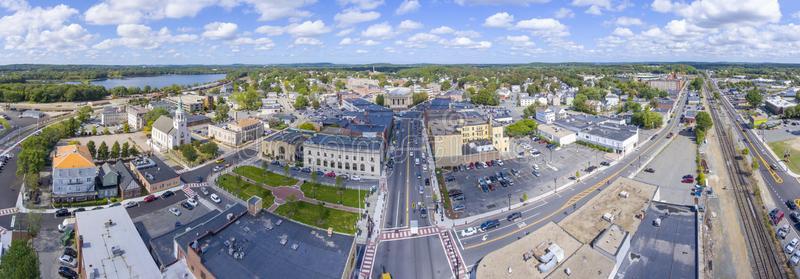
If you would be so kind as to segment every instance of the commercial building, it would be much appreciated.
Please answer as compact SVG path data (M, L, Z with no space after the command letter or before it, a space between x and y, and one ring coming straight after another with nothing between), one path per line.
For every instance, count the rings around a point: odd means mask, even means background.
M523 107L527 107L536 103L538 99L537 97L529 96L521 96L520 98L519 96L520 106Z
M52 191L54 201L60 202L81 201L96 198L97 194L95 190L95 181L98 171L91 154L86 146L78 145L68 145L57 147L52 160L53 169L52 176Z
M82 278L161 278L161 272L149 254L147 248L125 208L121 207L110 207L100 210L85 211L76 213L75 237L78 255L78 270Z
M798 105L794 102L790 101L780 97L769 97L771 98L766 98L765 102L765 106L768 111L774 114L778 115L782 115L785 110L789 108Z
M382 163L384 159L384 141L379 138L353 137L336 135L316 134L303 143L303 155L304 166L325 172L333 172L338 175L343 174L360 176L364 178L371 178L376 179L381 177L382 173Z
M157 192L181 185L180 176L169 166L155 156L150 156L148 157L141 157L130 161L128 167L135 178L149 193Z
M127 121L127 114L124 107L105 106L100 113L100 119L101 125L106 126L118 125Z
M180 106L185 111L190 112L196 112L204 110L204 105L209 102L208 99L212 97L208 96L202 96L191 94L184 94L182 95L169 97L165 99L166 101L174 106Z
M394 88L386 90L385 102L390 108L395 110L400 109L405 109L413 105L412 93L411 89L407 88Z
M145 125L143 117L148 110L142 107L134 106L128 106L126 110L127 110L127 121L129 128L133 131L142 129Z
M554 125L544 124L539 124L537 130L538 128L538 135L547 139L548 141L556 143L560 145L567 145L573 143L577 141L577 133Z
M669 92L678 92L682 88L683 84L683 80L675 78L663 78L661 79L654 79L645 81L646 84L651 87Z
M612 150L613 152L625 155L633 151L638 144L638 127L611 123L602 123L598 124L595 124L583 129L578 132L578 141L582 141L601 146Z
M455 165L471 161L483 161L499 158L499 152L508 152L509 139L505 134L503 124L497 122L486 116L474 111L434 110L427 110L425 114L425 121L431 140L434 156L438 165L443 166ZM476 148L484 145L490 144L493 150L488 152L483 148Z
M295 130L289 129L272 134L266 137L261 144L261 157L268 160L279 160L287 163L292 164L303 159L303 143L306 139L306 136L302 132Z
M208 136L218 142L230 146L238 146L246 142L254 140L263 134L264 129L263 124L259 119L253 118L244 118L232 122L215 125L208 125Z
M536 109L535 116L536 120L544 124L549 124L553 123L556 119L556 114L552 109L548 108L538 108L540 109Z

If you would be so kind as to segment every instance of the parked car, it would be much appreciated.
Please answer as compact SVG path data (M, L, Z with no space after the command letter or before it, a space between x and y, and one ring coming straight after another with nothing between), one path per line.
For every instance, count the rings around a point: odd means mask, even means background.
M134 201L129 201L125 202L125 208L130 208L135 207L139 205L138 202Z
M481 231L487 231L496 228L500 226L500 221L495 219L496 220L489 220L482 223L480 227Z
M184 208L188 210L193 210L194 206L191 204L185 201L183 203L182 201L180 205Z
M477 233L479 231L474 227L469 227L461 231L461 237L466 237L471 236Z
M87 210L84 208L78 208L72 211L72 215L74 215L78 212L82 212Z
M59 261L61 265L73 268L77 267L77 261L74 257L67 255L62 255L59 259Z
M513 222L519 219L521 219L522 215L520 212L515 212L508 215L506 219L511 222Z
M606 161L604 161L599 164L602 166L610 166L610 163Z
M694 183L694 178L692 177L686 177L688 178L683 178L681 182L684 183Z
M180 210L174 207L173 207L169 209L170 212L176 216L180 216L181 214Z
M187 199L187 202L193 206L197 206L198 204L198 202L196 198L195 197Z
M208 187L201 187L201 189L200 189L202 194L207 196L208 194L209 196L209 192L207 188Z
M170 190L168 190L161 194L162 199L163 198L167 198L173 196L175 193Z
M532 174L537 177L540 177L541 176L540 172L539 172L535 170L531 172L533 173Z
M795 223L796 223L800 222L800 213L794 211L790 213L790 219Z
M59 267L58 273L61 277L70 279L74 279L78 278L78 273L71 269L71 268L64 266L60 266L62 267Z
M798 206L797 205L794 201L795 200L786 200L785 205L791 210L797 210Z
M62 208L60 209L58 209L55 213L55 217L64 217L69 216L71 215L68 209Z
M355 176L355 175L350 178L350 179L354 181L360 181L361 179L361 177L359 176Z
M216 203L220 203L221 201L221 200L217 194L215 193L213 194L211 194L210 197L211 200Z
M427 218L427 209L425 207L421 207L423 208L420 208L420 216L423 218Z
M66 247L63 253L63 255L68 255L74 258L78 257L77 256L77 251L70 247Z
M459 212L457 211L463 211L465 208L466 207L462 204L458 204L453 206L453 211Z
M144 202L148 202L148 203L153 201L156 200L156 196L155 196L151 194L151 195L146 196L143 200Z
M121 203L117 202L118 203L114 203L109 206L110 207L116 207L121 205Z
M655 173L655 170L652 168L649 167L644 170L644 171L648 173Z

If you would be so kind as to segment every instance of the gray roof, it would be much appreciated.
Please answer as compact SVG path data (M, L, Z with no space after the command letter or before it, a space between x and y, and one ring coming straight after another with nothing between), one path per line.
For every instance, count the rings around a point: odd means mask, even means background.
M306 143L344 148L363 150L378 150L382 148L383 142L380 138L354 137L344 136L338 135L316 134L306 141Z
M216 278L257 278L266 276L272 278L341 278L354 238L350 236L335 234L329 237L326 231L311 228L263 211L257 216L242 213L245 206L238 204L212 218L208 222L177 237L176 242L185 250L191 242L197 240L195 247L199 252L203 264ZM243 259L235 259L227 253L226 241L230 243L230 239L235 239L232 245L244 253ZM226 217L228 211L239 217L229 221ZM282 221L282 225L275 225L278 220ZM286 239L286 244L281 244L281 239ZM296 249L291 248L296 244Z
M291 130L284 130L271 135L264 139L265 141L270 142L285 142L291 144L296 144L305 140L305 138L303 134L297 131Z
M582 132L585 133L619 141L623 141L628 139L634 136L638 133L638 128L634 126L614 124L612 123L602 123L598 124L594 124L582 129Z
M162 115L153 123L152 128L154 130L158 130L167 134L171 134L173 129L174 129L173 124L173 119L170 117Z
M143 159L139 159L132 161L135 162L142 160L150 160L153 164L140 167L136 168L137 171L143 175L149 184L153 184L158 183L175 178L179 176L171 167L167 165L156 156L151 156Z
M107 162L99 167L99 172L98 177L100 180L100 187L117 187L119 184L119 175L118 171L113 168L112 165Z
M626 256L618 271L617 278L696 278L697 223L696 215L690 207L663 203L653 201L648 208L644 219L631 239L629 252L640 257L631 262L631 257ZM661 218L661 226L657 227L652 225L655 218Z
M172 230L159 236L150 239L149 244L151 253L156 260L156 263L162 268L170 265L177 260L174 253L175 249L174 241L176 236L183 233L190 228L196 227L214 217L215 216L219 215L220 211L216 210L213 210L193 220L187 224L176 227Z
M128 169L122 161L117 161L115 165L114 164L114 169L118 172L119 176L119 182L118 184L121 191L124 191L136 189L140 189L141 187L137 181L133 177Z

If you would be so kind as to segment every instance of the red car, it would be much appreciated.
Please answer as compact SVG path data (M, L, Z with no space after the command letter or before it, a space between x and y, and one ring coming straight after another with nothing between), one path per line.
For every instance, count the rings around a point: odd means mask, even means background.
M493 166L493 162L491 161L486 161L486 165L489 166Z
M144 198L144 202L151 202L157 199L156 198L154 195L149 195Z
M681 182L684 183L694 183L694 178L692 177L685 177L687 178L683 178Z
M328 177L334 177L337 175L333 172L328 172L330 173L326 173L325 176Z

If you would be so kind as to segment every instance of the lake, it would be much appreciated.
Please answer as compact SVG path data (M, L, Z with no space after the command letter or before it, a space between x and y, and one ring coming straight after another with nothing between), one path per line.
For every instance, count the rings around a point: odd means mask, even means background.
M103 86L108 89L120 86L131 87L131 86L143 88L148 85L154 88L160 88L176 84L183 86L197 84L204 84L220 80L225 78L227 74L200 74L196 75L165 75L142 77L135 77L115 79L109 79L94 81L90 84Z

